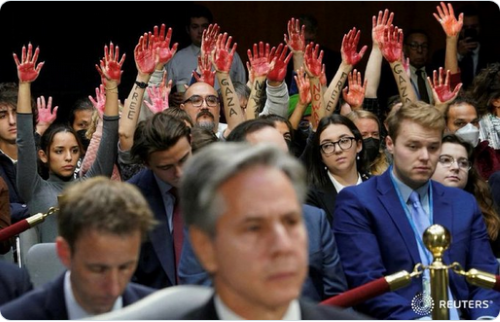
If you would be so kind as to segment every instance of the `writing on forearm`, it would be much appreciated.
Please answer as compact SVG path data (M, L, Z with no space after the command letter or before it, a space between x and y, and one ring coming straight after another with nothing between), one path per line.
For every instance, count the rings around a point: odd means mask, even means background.
M338 100L338 96L341 92L342 91L342 87L346 80L348 75L348 73L344 72L343 71L339 80L335 86L334 91L333 91L329 100L326 106L326 111L330 112L334 112L333 111Z
M404 76L405 71L400 61L394 63L393 69L393 73L398 76L395 77L397 82L398 90L399 88L400 97L403 103L411 102L411 99L409 98L408 87L408 83Z
M139 100L139 96L138 93L134 92L132 96L131 101L129 107L129 111L127 115L127 118L131 120L133 120L136 114L136 108ZM138 88L137 86L136 84L136 88Z
M229 112L229 116L238 115L238 114L234 108L235 104L233 101L235 97L234 93L229 86L229 82L228 82L227 78L223 78L220 82L223 89L222 88L223 97L225 98L227 107L230 108Z
M257 107L261 99L264 85L264 82L260 82L259 80L255 80L254 83L254 88L255 92L252 98L254 101Z
M314 126L317 127L319 123L320 119L324 113L321 112L323 103L321 87L321 84L318 82L314 82L311 84L312 92L312 109L314 124L315 122Z

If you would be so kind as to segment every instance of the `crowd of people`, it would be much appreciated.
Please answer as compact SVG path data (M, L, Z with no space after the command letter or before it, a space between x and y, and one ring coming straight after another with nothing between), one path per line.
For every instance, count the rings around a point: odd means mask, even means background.
M133 54L137 75L132 89L122 89L121 78L126 57L115 43L104 46L104 57L95 65L101 81L93 97L75 99L72 115L66 123L55 123L58 107L52 107L52 97L32 97L31 86L43 72L42 51L27 43L13 58L18 70L18 82L0 84L0 230L58 206L58 214L14 238L0 240L0 252L6 254L15 247L21 267L27 250L36 243L53 243L66 272L39 288L32 289L26 269L0 259L0 312L6 319L80 319L114 311L138 301L160 289L191 284L209 286L215 291L209 301L181 318L186 319L405 319L429 319L432 309L414 310L415 297L431 297L430 274L425 269L406 286L344 309L318 305L322 301L401 270L412 271L419 262L427 268L434 259L422 240L425 230L434 223L444 226L453 237L443 261L499 275L500 247L500 60L487 60L482 51L479 15L472 6L457 10L442 1L433 16L446 35L446 50L435 55L438 66L429 66L428 36L423 30L404 30L396 26L397 17L386 8L372 17L372 41L365 73L355 69L369 48L360 44L360 32L355 27L343 36L338 67L334 55L313 42L318 22L306 15L288 20L284 42L274 47L259 40L248 52L247 73L231 36L222 32L207 8L197 5L190 13L185 27L192 43L181 51L172 40L172 29L162 24L141 35ZM500 293L468 284L465 277L451 272L447 292L450 301L489 304L480 306L451 306L449 319L493 319L500 314ZM130 91L123 105L119 100L119 90Z

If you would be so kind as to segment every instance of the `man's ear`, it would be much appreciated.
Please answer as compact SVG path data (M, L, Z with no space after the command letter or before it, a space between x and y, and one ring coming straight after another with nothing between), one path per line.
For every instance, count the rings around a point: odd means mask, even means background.
M48 157L44 151L42 150L38 150L38 155L41 161L45 164L49 163L48 162Z
M70 269L71 263L71 251L70 247L68 243L63 237L59 236L56 239L56 249L58 257L66 268Z
M215 254L215 249L214 240L206 233L196 227L193 226L189 228L189 236L191 243L193 249L198 259L205 270L212 275L216 273L217 269L217 262Z
M389 153L392 154L393 154L394 144L394 142L390 136L388 135L385 140L386 140L386 147Z

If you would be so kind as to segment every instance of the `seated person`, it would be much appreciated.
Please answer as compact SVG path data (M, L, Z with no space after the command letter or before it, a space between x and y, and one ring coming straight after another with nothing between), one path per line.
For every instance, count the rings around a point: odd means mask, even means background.
M129 282L137 264L141 242L154 221L151 211L147 203L138 190L129 184L110 180L103 177L97 177L74 184L65 190L61 199L58 217L59 235L56 240L57 253L62 262L69 270L40 288L30 292L0 308L0 312L4 318L27 320L55 320L82 319L90 316L120 309L152 293L153 289Z

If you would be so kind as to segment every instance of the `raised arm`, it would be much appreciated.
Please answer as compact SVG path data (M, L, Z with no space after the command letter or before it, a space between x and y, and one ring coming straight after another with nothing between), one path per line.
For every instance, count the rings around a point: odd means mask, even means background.
M437 108L444 114L447 107L457 96L462 86L462 83L459 83L452 92L450 85L450 71L448 70L445 75L443 68L440 67L438 72L434 70L433 75L433 81L431 81L430 77L427 77L428 82L432 90L435 106Z
M463 25L463 13L460 14L458 21L455 17L453 8L451 4L446 5L442 1L439 6L436 7L438 14L434 13L432 14L441 25L446 35L445 67L445 70L449 70L451 74L455 74L459 72L458 68L457 49L459 35Z
M319 44L313 45L315 44L311 43L306 46L304 58L305 66L305 70L310 79L310 83L312 96L312 127L315 132L321 118L325 116L325 104L324 106L322 87L320 81L322 66L323 51L319 52Z
M144 102L145 104L153 114L159 113L169 108L169 104L168 97L171 91L172 83L171 79L166 85L166 78L168 72L164 71L163 79L159 86L157 87L153 85L153 86L147 88L147 92L151 103L147 101Z
M247 120L253 119L257 116L259 107L258 104L264 95L264 86L267 76L271 69L273 61L271 61L270 46L267 42L265 45L262 41L253 45L253 55L250 49L247 50L250 65L253 73L254 78L245 114Z
M304 54L306 45L305 42L305 27L303 24L302 28L299 23L299 19L291 18L288 22L287 30L289 35L284 34L284 39L285 43L293 54L293 70L296 71L302 67L304 63Z
M296 106L292 114L289 119L293 129L298 130L300 122L307 107L312 101L312 96L310 88L310 83L309 79L306 75L303 66L297 71L297 75L294 76L299 92L299 98L297 102Z
M38 174L37 169L37 153L33 133L33 117L31 105L31 83L36 80L44 64L43 62L37 64L39 52L38 46L33 53L33 48L30 43L27 50L23 45L21 61L17 55L13 54L14 60L16 64L19 82L17 108L17 120L18 130L16 142L17 142L18 153L17 172L16 182L19 193L23 200L29 204L34 197L33 194L34 189L42 179Z
M390 64L398 89L401 100L404 103L417 101L417 97L411 84L409 76L404 67L403 46L403 30L391 25L392 26L384 28L384 38L383 42L379 43L383 56Z
M37 100L38 120L36 128L36 132L41 136L42 136L48 127L56 120L57 114L58 106L52 107L52 98L50 95L47 101L46 101L44 96L39 96Z
M356 31L356 28L352 28L343 38L341 48L342 61L336 73L324 95L324 99L326 103L326 116L331 115L334 111L340 97L343 86L347 79L348 75L352 70L355 64L357 64L362 58L367 49L366 45L362 47L358 54L357 49L360 37L360 31Z
M383 56L378 45L383 41L385 27L391 26L395 14L392 11L389 15L389 10L385 8L385 12L379 11L378 17L374 16L372 18L372 47L365 72L365 79L368 80L368 85L366 89L365 96L367 98L377 98L377 91L379 86Z
M216 47L212 54L212 61L216 70L216 75L221 87L222 96L225 109L224 110L228 126L223 137L227 137L232 129L233 129L239 124L245 121L245 117L239 103L239 100L233 86L229 73L232 63L234 54L236 50L237 45L235 42L231 49L232 38L226 33L219 35L217 40Z
M134 50L134 57L137 70L138 71L135 83L132 88L126 101L122 112L122 116L119 123L119 134L120 150L127 151L132 147L134 134L138 121L144 97L145 90L153 72L160 59L160 49L161 45L155 43L155 39L160 39L155 37L150 33L145 33L140 37L139 41Z

